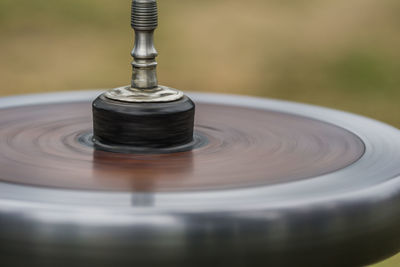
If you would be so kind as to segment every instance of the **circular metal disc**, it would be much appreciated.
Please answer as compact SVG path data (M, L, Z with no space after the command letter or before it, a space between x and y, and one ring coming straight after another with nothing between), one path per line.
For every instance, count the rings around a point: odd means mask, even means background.
M0 100L0 238L5 241L0 246L9 262L26 261L43 265L52 262L64 267L63 259L73 259L86 264L129 266L136 263L147 266L201 266L218 261L220 266L295 265L359 265L374 262L394 253L399 249L400 193L400 132L394 128L360 116L318 107L280 101L224 95L198 94L189 95L197 104L196 134L203 142L192 151L168 154L119 154L94 150L90 144L91 124L90 102L101 92L92 91L4 98Z

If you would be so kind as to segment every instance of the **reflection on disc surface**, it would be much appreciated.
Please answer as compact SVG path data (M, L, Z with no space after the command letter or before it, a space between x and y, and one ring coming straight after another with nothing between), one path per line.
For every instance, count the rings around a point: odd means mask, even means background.
M1 180L5 182L66 189L114 191L141 191L160 192L206 190L251 187L288 182L311 178L341 169L357 161L364 154L364 145L360 138L345 129L313 119L266 110L202 103L197 104L196 131L206 140L204 145L189 152L166 154L121 154L97 151L78 140L91 132L92 123L90 101L85 102L33 105L4 109L0 110L0 164L2 168Z
M400 133L397 129L370 119L339 111L295 103L238 96L203 94L189 94L197 105L196 128L197 146L193 151L167 154L118 154L94 150L90 143L92 124L90 103L102 92L90 91L0 98L0 254L6 266L70 266L72 261L78 266L185 266L237 266L365 266L395 254L400 247Z

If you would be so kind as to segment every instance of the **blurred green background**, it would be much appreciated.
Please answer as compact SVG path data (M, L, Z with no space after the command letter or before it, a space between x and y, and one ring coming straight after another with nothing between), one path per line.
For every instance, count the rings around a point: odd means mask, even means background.
M355 112L387 122L400 128L400 1L395 0L211 0L160 0L159 4L160 12L160 26L156 34L156 45L159 52L159 79L162 84L188 91L216 92L251 95L305 102ZM0 0L0 95L115 87L130 83L130 52L133 42L133 33L130 28L130 0ZM395 257L377 266L400 266L400 257Z

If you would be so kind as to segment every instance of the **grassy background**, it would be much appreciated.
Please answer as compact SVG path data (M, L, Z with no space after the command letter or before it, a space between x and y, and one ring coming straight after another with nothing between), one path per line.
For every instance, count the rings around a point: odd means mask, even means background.
M400 33L400 0L252 0L248 1L230 0L169 0L160 2L160 25L156 35L156 45L160 54L159 60L159 78L162 84L188 91L217 92L252 95L305 102L355 112L384 121L400 128ZM134 36L129 25L130 0L0 0L0 95L5 95L94 88L108 88L128 84L130 80L130 53ZM400 266L400 258L393 258L377 266Z

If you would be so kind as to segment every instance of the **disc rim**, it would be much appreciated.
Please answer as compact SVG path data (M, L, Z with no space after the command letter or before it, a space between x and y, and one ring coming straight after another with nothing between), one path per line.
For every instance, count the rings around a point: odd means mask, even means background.
M253 263L278 265L295 263L301 266L319 266L324 263L340 266L366 265L391 255L399 250L400 234L398 224L400 220L400 172L399 167L373 180L365 179L366 175L372 175L393 166L400 158L400 131L390 126L371 119L345 112L309 105L283 101L231 95L190 93L192 100L216 104L259 107L270 110L303 116L333 124L356 134L367 146L364 155L356 162L342 170L305 180L284 184L261 187L185 193L140 193L77 191L61 189L50 189L0 182L0 217L2 221L0 237L14 239L16 249L23 248L25 252L39 257L45 255L31 247L24 247L25 239L39 247L44 244L69 244L69 257L86 263L98 260L92 257L92 251L100 248L104 250L102 255L109 260L120 260L124 263L146 263L154 266L203 266L204 262L212 263L219 251L231 253L222 266L242 266ZM7 97L0 99L0 108L53 103L88 101L99 95L101 91L84 91ZM143 241L153 249L152 258L146 258L141 254L123 254L121 248L143 248ZM320 191L321 180L329 187L334 182L338 184L336 190ZM152 205L143 205L132 202L133 198L152 199ZM188 255L182 248L193 244L199 245L195 253ZM53 257L62 257L65 253L62 246L54 246ZM361 186L357 186L344 179L346 176L364 182ZM209 254L209 248L203 242L206 236L216 250ZM225 242L228 236L242 241L233 245ZM309 242L300 247L296 246L298 240ZM251 235L255 224L260 232ZM98 242L100 236L104 240L105 248ZM115 244L112 248L107 246L108 242ZM72 250L79 247L79 254ZM12 230L21 225L16 233ZM166 243L170 239L177 242ZM370 164L377 161L378 165Z
M389 181L391 188L400 188L400 173L385 174L377 180L370 181L364 178L371 170L367 168L371 161L381 160L390 157L400 157L400 131L389 125L361 116L350 113L322 107L285 101L233 95L219 94L189 93L188 96L199 102L257 108L297 115L317 120L335 125L353 133L359 137L365 144L365 153L359 160L342 170L304 180L284 184L270 185L264 187L221 190L202 192L178 193L156 192L145 193L151 196L156 202L154 209L169 210L176 208L183 210L188 207L192 210L196 206L204 204L216 211L227 208L224 202L228 201L237 208L241 207L240 203L251 203L254 198L259 203L262 196L269 196L264 199L263 208L286 207L299 204L299 199L305 203L314 202L312 203L331 201L340 197L344 199L355 192L371 191L374 187L379 188ZM7 192L19 192L26 196L32 194L36 196L45 195L58 205L88 207L101 205L106 208L111 202L113 206L124 206L132 210L131 201L132 193L122 192L96 192L83 190L79 191L64 189L50 189L1 182L0 187L0 193L3 197L8 195ZM12 107L49 103L82 102L92 100L103 91L87 91L39 94L7 97L0 99L0 109ZM359 176L357 181L365 180L361 186L354 187L354 181L340 181L340 177L354 177ZM85 199L86 203L64 203L60 200L66 198L71 199L71 194L77 199ZM318 192L311 190L322 184L329 188L331 195L326 191L322 191L320 186ZM39 202L44 203L44 199L25 199L21 201ZM57 191L57 199L51 199L52 191ZM390 145L383 143L384 139L394 140ZM381 145L379 153L376 153L377 145ZM385 150L389 151L386 156L381 152ZM374 166L374 170L378 172L379 166Z

